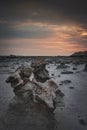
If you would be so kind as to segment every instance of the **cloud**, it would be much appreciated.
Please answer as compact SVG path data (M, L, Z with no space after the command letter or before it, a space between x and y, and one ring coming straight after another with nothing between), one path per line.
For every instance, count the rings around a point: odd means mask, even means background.
M52 55L63 54L68 54L77 50L87 50L87 12L86 1L71 0L35 0L9 0L7 1L3 0L0 4L0 50L2 54L8 54L12 52L19 54L26 54L24 55L31 54L36 54L49 55L54 54ZM11 52L7 50L12 50Z
M9 24L8 22L4 23L1 23L0 26L1 30L0 31L0 39L8 39L12 38L10 39L15 38L43 38L48 37L52 33L48 27L47 29L44 25L40 25L42 24L38 22L38 23L31 24L27 22L23 22L17 23L19 24L12 22L14 23Z
M86 4L87 6L87 1L85 0L84 1L82 0L79 1L79 0L61 0L30 0L29 1L25 0L17 0L13 1L9 0L7 1L3 0L0 4L0 14L1 18L9 20L15 20L20 21L25 19L26 20L31 19L29 20L43 21L57 23L59 22L61 25L61 22L74 21L85 23L87 22L87 9Z

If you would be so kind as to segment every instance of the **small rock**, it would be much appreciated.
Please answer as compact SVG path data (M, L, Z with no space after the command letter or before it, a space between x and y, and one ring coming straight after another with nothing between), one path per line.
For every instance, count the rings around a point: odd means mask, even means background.
M61 72L61 74L73 74L73 72L71 71L65 71Z
M68 88L73 89L75 88L71 86Z
M56 69L65 69L70 67L67 65L64 64L66 63L62 63L56 67L58 68Z
M60 82L62 83L60 84L68 84L72 82L69 80L65 80Z
M53 76L54 76L54 74L50 74Z
M59 85L63 85L61 82Z
M15 67L10 68L13 69L15 69Z
M77 68L73 68L73 70L77 70Z
M86 124L85 120L81 118L80 120L79 118L79 123L84 126L86 125Z
M76 73L80 73L80 71L76 71Z

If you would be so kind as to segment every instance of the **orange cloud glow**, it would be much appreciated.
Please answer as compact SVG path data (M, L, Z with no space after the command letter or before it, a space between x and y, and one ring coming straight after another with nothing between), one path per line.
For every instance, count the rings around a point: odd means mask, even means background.
M81 36L87 36L87 32L83 32L82 31Z
M87 50L87 47L84 47L83 44L79 43L79 41L83 40L82 37L83 36L87 36L87 32L82 28L80 26L68 24L66 25L53 25L46 23L36 22L29 21L21 23L16 23L12 25L13 28L20 29L25 27L29 29L31 29L28 27L35 26L41 28L39 29L47 28L51 33L48 37L44 38L22 38L12 39L0 40L0 43L9 45L8 52L8 53L13 53L19 55L51 55L69 55L74 52L77 51ZM6 49L7 48L4 48L4 52ZM3 50L3 48L0 49L1 50ZM9 51L10 49L10 52Z

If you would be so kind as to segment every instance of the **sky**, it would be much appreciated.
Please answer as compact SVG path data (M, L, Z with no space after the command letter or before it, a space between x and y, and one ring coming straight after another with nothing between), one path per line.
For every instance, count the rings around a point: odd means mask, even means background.
M3 0L0 4L0 55L6 55L15 54L13 55L36 56L40 55L43 56L47 55L49 56L66 55L70 55L75 52L82 51L87 51L87 0Z

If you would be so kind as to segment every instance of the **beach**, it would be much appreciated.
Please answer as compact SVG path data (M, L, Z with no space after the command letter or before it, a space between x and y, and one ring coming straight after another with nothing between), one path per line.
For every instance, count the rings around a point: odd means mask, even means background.
M85 65L85 59L83 63L76 64L74 64L78 62L74 60L70 60L70 56L68 59L66 64L65 62L66 67L64 68L60 68L60 64L59 60L62 59L62 63L66 61L64 57L62 58L54 58L54 60L50 58L44 58L46 59L50 59L51 63L50 61L46 66L46 68L48 71L51 79L55 80L55 81L58 85L60 90L64 93L64 97L61 99L58 98L56 106L56 108L53 113L49 114L44 114L39 111L39 110L35 112L34 110L33 114L30 113L32 112L28 110L28 105L26 104L21 105L21 106L17 104L18 105L11 106L11 102L12 103L15 96L15 95L12 88L11 87L9 83L8 85L5 81L10 73L14 72L17 67L25 63L29 65L31 63L32 57L30 58L20 58L8 59L4 60L0 60L1 64L0 65L0 130L20 130L18 129L25 130L23 129L30 130L78 130L86 130L87 128L87 100L86 102L87 96L87 73L84 69ZM72 69L75 68L77 69Z

